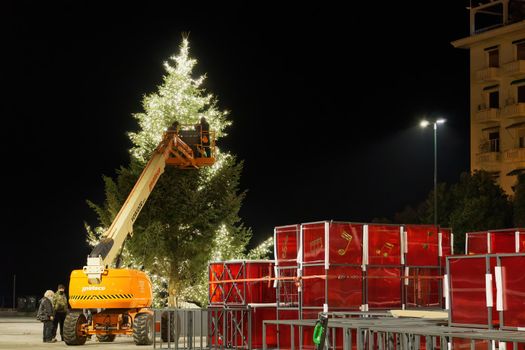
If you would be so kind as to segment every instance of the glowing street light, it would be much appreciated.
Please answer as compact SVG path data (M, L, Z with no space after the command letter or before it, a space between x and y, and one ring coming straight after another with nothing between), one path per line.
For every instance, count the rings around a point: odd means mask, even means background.
M433 121L423 120L419 123L422 128L425 128L431 124L433 125L434 133L434 225L437 225L437 125L446 123L446 119L440 118Z

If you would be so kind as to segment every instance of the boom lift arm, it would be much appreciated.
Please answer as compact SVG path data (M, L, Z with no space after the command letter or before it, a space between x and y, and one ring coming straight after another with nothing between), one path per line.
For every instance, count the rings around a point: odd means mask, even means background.
M184 130L180 132L186 136L181 138L178 131L169 131L164 134L162 140L153 153L132 190L116 216L108 230L104 233L103 238L94 248L87 259L87 265L82 269L88 278L89 284L99 284L107 268L117 257L127 237L133 235L133 225L145 203L163 172L166 165L170 165L185 169L197 168L212 165L215 161L214 135L208 131L201 131L200 135L195 132ZM207 140L204 145L202 139Z

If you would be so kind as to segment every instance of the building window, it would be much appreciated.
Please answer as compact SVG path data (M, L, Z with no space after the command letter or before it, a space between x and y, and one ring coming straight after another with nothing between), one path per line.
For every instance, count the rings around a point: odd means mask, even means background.
M520 42L516 44L516 51L517 55L516 59L519 60L525 60L525 42Z
M525 148L525 128L521 129L520 128L517 132L518 148Z
M517 87L518 104L519 103L525 103L525 85L521 85Z
M495 132L490 132L488 136L489 140L489 152L499 152L499 131L493 131Z
M488 58L488 66L491 67L499 67L499 51L498 49L494 49L487 52Z
M489 108L499 108L499 91L492 91L488 93L489 101ZM525 88L525 85L524 86Z

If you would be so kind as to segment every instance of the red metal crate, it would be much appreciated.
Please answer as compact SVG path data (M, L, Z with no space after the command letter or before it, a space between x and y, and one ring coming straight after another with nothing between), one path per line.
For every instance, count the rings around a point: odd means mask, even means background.
M237 261L215 262L209 264L209 296L210 304L239 305L246 305L252 303L275 303L276 299L275 288L273 288L273 281L264 278L274 278L273 261L257 260L239 260Z
M300 225L290 225L286 226L276 227L274 230L275 253L276 265L279 266L297 266L298 240L299 239Z
M442 306L441 294L442 286L442 281L441 268L439 267L434 268L422 267L405 267L405 288L406 306L410 308L441 308Z
M371 224L367 226L367 233L368 251L367 264L374 265L399 265L403 263L402 254L402 236L401 225L383 225Z
M509 229L495 230L476 232L472 232L466 233L466 250L468 255L483 254L516 253L521 251L525 251L525 229L515 228L511 228Z
M440 261L438 254L439 246L438 227L433 225L405 225L404 229L406 233L406 264L410 266L434 266L439 265Z
M366 282L366 302L369 310L376 309L393 309L402 307L402 278L403 270L402 266L367 266L366 271L365 284Z
M478 255L485 254L489 253L488 234L487 232L477 232L473 233L466 233L466 242L465 251L467 255Z
M502 311L501 324L502 328L518 329L523 330L525 327L525 273L524 269L525 265L525 255L520 254L513 256L502 256L498 257L501 273L497 272L496 280L501 276L500 297L500 301L498 309Z
M494 268L496 264L496 258L485 255L477 255L475 256L457 256L448 258L448 266L447 270L450 313L449 324L454 325L464 325L490 328L498 323L498 316L495 303L496 291L494 277ZM493 320L491 324L489 317Z

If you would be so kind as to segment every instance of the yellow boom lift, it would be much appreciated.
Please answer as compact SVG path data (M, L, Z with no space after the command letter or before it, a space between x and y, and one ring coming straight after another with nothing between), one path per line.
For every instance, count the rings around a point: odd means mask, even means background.
M150 278L142 271L109 267L117 258L127 237L132 235L134 223L149 196L167 165L185 169L196 169L215 164L215 140L214 133L202 128L183 126L180 130L176 129L165 132L162 140L156 148L129 195L107 231L98 245L94 247L87 259L87 265L81 270L71 271L69 290L71 310L66 317L64 325L64 339L67 345L83 345L88 337L95 334L100 342L112 342L117 334L132 335L137 345L151 345L154 324L153 313L150 308L152 303L152 288ZM168 329L162 329L162 337L167 338Z

